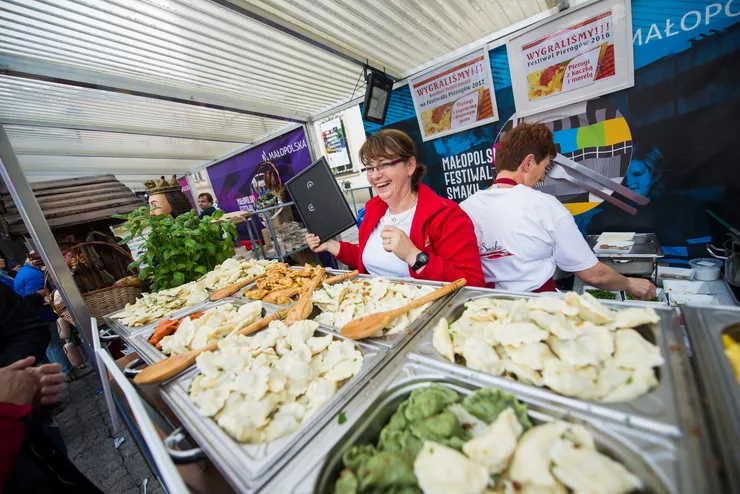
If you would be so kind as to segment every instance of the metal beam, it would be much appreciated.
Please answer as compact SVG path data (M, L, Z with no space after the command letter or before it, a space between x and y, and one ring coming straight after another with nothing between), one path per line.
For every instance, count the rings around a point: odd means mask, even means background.
M84 349L88 357L88 361L97 368L96 360L91 344L93 340L90 313L69 269L44 215L14 153L10 142L4 129L0 124L0 174L9 191L14 202L32 239L42 258L51 278L58 289L67 309L80 332L85 343Z
M308 113L250 99L230 96L198 90L182 88L172 85L161 84L113 74L109 74L47 61L0 53L0 74L73 86L107 91L191 105L262 117L295 122L305 122L310 117Z
M361 67L370 66L380 70L384 70L389 77L397 80L401 77L398 68L389 65L384 61L374 57L370 54L358 52L348 45L334 42L322 37L318 34L299 25L291 22L251 3L244 0L210 0L213 2L244 16L257 21L331 54L342 58Z
M241 141L232 136L207 134L198 134L190 132L164 131L159 129L147 128L122 127L85 124L78 124L59 120L55 121L44 121L27 119L7 118L0 115L0 124L31 127L39 127L102 132L121 134L143 135L148 136L176 138L224 142L228 142L238 144L244 144L246 141Z

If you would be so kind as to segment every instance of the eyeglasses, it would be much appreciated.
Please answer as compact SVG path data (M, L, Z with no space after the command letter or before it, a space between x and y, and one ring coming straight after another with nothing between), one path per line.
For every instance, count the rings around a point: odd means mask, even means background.
M405 159L398 159L393 161L381 164L375 167L370 167L362 168L361 171L362 173L366 173L369 175L374 171L383 171L399 163L406 161Z

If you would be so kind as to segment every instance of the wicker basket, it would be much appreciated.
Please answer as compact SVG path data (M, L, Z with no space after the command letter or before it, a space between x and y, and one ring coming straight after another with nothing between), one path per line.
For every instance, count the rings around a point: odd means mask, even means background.
M136 276L129 276L117 281L115 285L92 291L82 294L91 316L95 317L99 325L103 324L103 316L123 309L126 304L134 302L142 293L141 283ZM77 251L80 247L92 245L109 247L127 259L130 264L133 260L129 252L117 245L105 242L85 242L74 246L71 250ZM49 303L55 313L71 324L75 324L63 301L55 302L53 293L49 295Z

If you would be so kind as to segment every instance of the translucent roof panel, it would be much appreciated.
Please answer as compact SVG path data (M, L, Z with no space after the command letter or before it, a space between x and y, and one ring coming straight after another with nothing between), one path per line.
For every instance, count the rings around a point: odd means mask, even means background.
M105 74L123 75L136 80L256 100L279 107L310 112L327 106L352 93L361 69L355 64L273 28L207 0L7 0L0 3L0 52L91 70Z
M544 0L459 0L455 1L433 0L384 0L362 1L312 0L230 0L233 4L242 5L308 32L333 45L337 45L382 65L394 73L407 76L416 68L448 53L549 9L555 3Z
M35 122L49 126L69 128L109 129L140 134L183 136L212 140L247 143L290 124L288 122L210 108L189 105L113 92L0 75L0 118L5 123Z
M103 132L68 129L6 125L5 130L17 155L67 156L86 157L92 156L107 157L201 160L213 160L243 146L243 144L225 142Z

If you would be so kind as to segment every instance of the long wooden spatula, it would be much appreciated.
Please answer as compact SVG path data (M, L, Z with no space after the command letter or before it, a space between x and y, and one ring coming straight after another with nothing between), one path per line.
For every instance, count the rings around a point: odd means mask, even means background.
M216 301L228 297L232 295L244 287L258 279L265 277L268 273L263 273L258 275L257 275L227 286L216 291L210 296L210 301Z
M315 289L321 282L325 274L325 270L323 267L319 267L315 272L314 277L308 285L295 304L291 306L285 321L286 325L291 326L296 322L305 319L310 316L313 308L311 297Z
M190 366L195 362L197 356L203 352L216 350L218 346L218 342L214 342L204 347L184 353L171 356L144 369L134 378L134 382L138 384L150 384L160 382L176 375ZM288 312L289 307L265 317L235 332L234 334L249 335L267 326L272 321L281 319Z
M436 300L461 288L466 285L466 279L462 278L452 283L446 285L406 305L394 310L367 315L353 320L348 323L341 328L341 334L348 338L356 340L366 338L374 335L387 326L396 318L429 302Z

